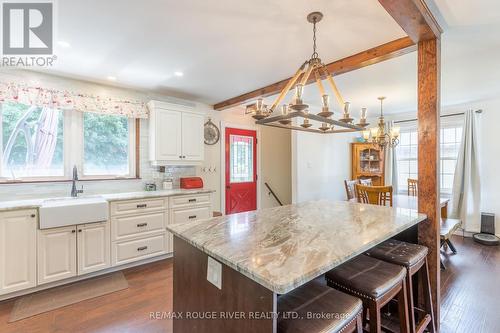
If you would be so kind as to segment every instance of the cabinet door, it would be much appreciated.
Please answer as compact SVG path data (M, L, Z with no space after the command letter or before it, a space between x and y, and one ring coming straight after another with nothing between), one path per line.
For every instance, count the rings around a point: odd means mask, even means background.
M78 275L81 275L100 270L110 267L110 254L111 250L110 239L110 231L109 222L103 222L101 223L96 223L77 226L78 232L77 240L78 248Z
M182 129L182 112L163 109L155 109L155 116L156 119L154 133L155 137L154 142L156 147L151 147L151 149L155 149L156 153L155 160L181 160L182 152L182 137L181 133Z
M190 161L202 161L204 158L204 116L200 114L188 113L182 113L182 152L183 160Z
M76 226L66 227L42 230L38 230L38 284L43 284L75 276L77 272L76 251Z
M35 210L24 210L2 213L0 215L0 295L36 286L36 245L37 215Z

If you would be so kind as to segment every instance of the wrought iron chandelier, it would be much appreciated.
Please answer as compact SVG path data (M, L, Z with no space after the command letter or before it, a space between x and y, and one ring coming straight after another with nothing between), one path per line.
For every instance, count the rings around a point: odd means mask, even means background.
M264 104L263 99L259 98L256 103L247 106L247 113L252 114L252 117L257 120L255 124L321 133L327 133L350 132L361 131L369 125L366 120L367 113L365 107L361 111L359 123L354 123L354 119L350 117L349 109L350 103L344 101L334 81L333 77L328 70L319 57L316 46L316 25L323 17L322 12L312 12L307 17L308 22L313 23L313 52L309 60L306 60L299 68L294 75L285 85L273 103L269 106ZM320 99L322 107L320 113L314 114L309 112L309 106L303 102L304 88L311 81L316 81L320 94ZM343 112L342 117L337 120L333 119L333 109L330 105L329 96L326 92L323 83L325 78L333 93ZM292 101L280 105L287 94L293 87L295 91ZM312 120L320 122L321 126L317 128L313 128ZM281 114L277 114L276 109L280 106ZM298 119L295 125L292 121L293 117Z
M385 121L383 113L383 102L387 97L377 97L380 101L380 115L377 127L367 130L363 131L363 137L366 141L378 146L382 149L384 149L388 147L392 148L396 147L399 143L400 128L395 126L388 131L385 125Z

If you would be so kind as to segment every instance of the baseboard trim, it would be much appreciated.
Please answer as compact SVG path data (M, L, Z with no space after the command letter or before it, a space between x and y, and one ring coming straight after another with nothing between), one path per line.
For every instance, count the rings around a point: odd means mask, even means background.
M173 253L168 253L156 257L150 258L145 259L134 262L112 267L99 271L90 273L85 275L73 277L66 279L45 284L35 287L28 289L18 291L0 296L0 302L32 293L67 284L84 280L98 276L139 266L170 258L173 257Z

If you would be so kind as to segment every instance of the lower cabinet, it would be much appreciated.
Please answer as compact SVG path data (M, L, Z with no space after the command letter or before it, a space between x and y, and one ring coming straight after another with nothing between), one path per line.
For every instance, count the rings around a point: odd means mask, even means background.
M89 224L41 230L38 231L38 285L60 280L104 269L110 266L110 247L109 222L103 222L101 223Z
M36 286L36 256L37 210L20 210L15 211L0 213L0 295L2 295Z
M77 240L78 266L78 275L81 275L105 269L110 267L110 230L108 222L103 222L101 223L88 224L78 227Z

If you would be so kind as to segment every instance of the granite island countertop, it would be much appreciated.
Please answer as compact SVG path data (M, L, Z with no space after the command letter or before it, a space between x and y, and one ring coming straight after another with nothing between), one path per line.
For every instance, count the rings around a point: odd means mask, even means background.
M279 294L284 294L358 255L372 247L425 220L426 216L410 209L385 207L347 202L321 200L317 201L259 210L197 221L167 225L167 230L217 260L225 264L272 291Z
M209 189L205 189L176 189L168 190L144 191L104 194L97 194L87 195L90 197L100 196L109 201L131 200L138 199L142 199L160 197L166 197L184 195L188 195L208 193L216 192ZM29 199L5 201L0 202L0 212L5 211L25 209L36 209L40 207L44 200L53 199L58 199L56 198L41 198L39 199ZM81 195L82 199L87 196Z

